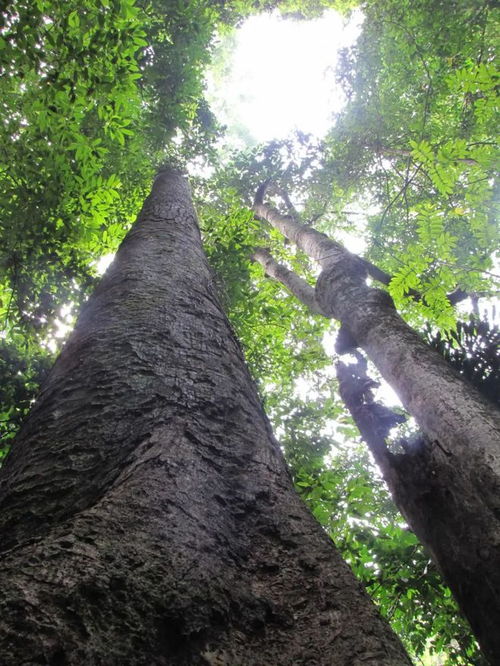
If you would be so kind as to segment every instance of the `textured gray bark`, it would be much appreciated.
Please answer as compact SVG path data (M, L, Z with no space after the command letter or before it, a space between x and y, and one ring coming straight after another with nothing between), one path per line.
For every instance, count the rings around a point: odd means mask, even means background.
M397 504L420 539L429 549L472 627L483 650L493 664L500 664L500 486L500 413L469 385L400 318L388 293L367 285L364 263L326 236L288 216L283 216L258 200L255 211L321 264L323 270L316 283L316 299L324 313L341 321L354 345L361 347L398 394L407 410L413 415L428 437L417 449L400 458L378 457Z
M402 648L331 543L295 494L278 445L274 440L238 346L214 292L186 182L176 174L165 172L157 178L151 195L101 283L83 311L3 469L0 496L0 646L2 664L105 665L228 665L400 665L410 663Z

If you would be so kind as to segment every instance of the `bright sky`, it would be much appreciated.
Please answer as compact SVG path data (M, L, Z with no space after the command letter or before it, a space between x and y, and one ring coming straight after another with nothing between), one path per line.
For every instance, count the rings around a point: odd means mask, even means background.
M322 137L331 127L334 115L340 111L345 102L342 91L335 81L335 72L339 50L354 43L360 32L363 19L361 12L354 12L348 22L333 10L327 12L319 19L307 21L282 20L278 13L262 14L248 19L227 44L223 43L219 63L219 70L225 67L225 72L217 71L217 66L207 76L208 97L212 108L221 122L227 125L230 137L253 143L283 138L296 129ZM397 396L384 381L376 397L394 405L400 404ZM352 251L362 252L364 246L357 235L341 239ZM296 387L297 396L305 400L312 391L310 382L298 380ZM326 352L333 356L336 333L328 332L323 341ZM229 64L223 58L230 58Z
M221 81L216 71L207 76L207 86L212 105L220 120L231 128L238 127L243 128L241 135L248 132L256 142L284 137L295 129L321 137L328 130L333 115L341 109L344 103L342 92L335 83L335 71L339 49L354 43L361 29L362 14L355 11L348 22L332 9L318 19L307 21L281 19L277 13L259 15L249 18L236 33L231 70Z

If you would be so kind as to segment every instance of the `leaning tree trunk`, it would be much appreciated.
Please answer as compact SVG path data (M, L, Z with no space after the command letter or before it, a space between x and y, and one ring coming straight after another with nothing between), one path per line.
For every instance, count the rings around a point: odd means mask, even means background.
M310 293L304 303L314 300L313 310L342 321L343 350L362 348L392 387L396 390L404 405L415 418L428 437L401 457L378 456L398 506L419 538L429 550L467 618L485 654L492 664L500 664L500 417L498 409L483 398L474 387L468 384L399 317L389 294L368 285L366 263L326 236L290 216L282 215L262 202L263 191L261 187L253 209L322 266L313 297ZM288 278L284 283L301 299L301 294ZM281 280L277 267L273 266L274 274ZM256 257L264 265L265 259Z
M380 617L329 540L296 495L238 346L215 295L186 182L173 172L160 174L137 222L124 241L114 261L80 317L5 465L0 498L0 536L1 540L0 627L2 664L187 665L395 665L409 664L400 643Z

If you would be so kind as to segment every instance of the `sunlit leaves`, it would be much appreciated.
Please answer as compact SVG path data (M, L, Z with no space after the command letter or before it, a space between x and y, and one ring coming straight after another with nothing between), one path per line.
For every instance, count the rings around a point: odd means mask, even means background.
M141 47L135 43L138 34L143 35L142 21L133 20L138 10L124 18L118 1L109 12L98 1L66 5L44 1L28 7L21 0L10 4L4 18L2 34L8 45L0 60L3 75L1 85L4 122L0 128L3 160L0 164L4 268L10 265L13 251L20 249L25 257L18 271L7 270L3 273L4 289L16 292L9 316L15 320L20 314L23 325L29 323L31 307L24 301L37 297L38 286L34 279L53 283L56 291L53 307L64 297L56 276L50 269L59 262L57 273L66 272L68 281L85 288L91 257L112 249L102 233L108 225L116 224L118 212L131 205L123 199L117 207L118 191L112 184L103 189L100 175L127 168L126 161L117 159L130 125L138 120L140 98L135 78L140 69L135 58ZM52 310L42 309L43 315L31 322L35 328L50 318ZM136 171L132 169L127 177L129 181ZM90 213L86 205L95 205Z
M137 213L150 184L155 165L165 159L165 143L179 127L190 133L189 150L205 151L210 144L211 123L202 132L198 112L202 91L202 65L210 58L208 46L216 26L217 14L202 3L167 2L149 7L147 12L132 0L92 0L64 3L42 0L33 3L17 0L6 5L0 24L0 34L4 48L0 52L0 107L3 119L0 129L0 192L2 248L0 255L0 299L5 300L16 294L0 325L3 330L22 325L27 333L42 329L54 315L53 307L34 319L31 313L40 309L26 302L37 298L40 281L54 285L54 307L68 297L68 290L61 287L61 274L65 275L64 282L75 286L73 297L80 301L88 288L92 262L102 255L114 251ZM18 251L24 260L16 260Z
M446 5L435 0L423 0L417 3L396 2L368 4L363 34L357 46L345 57L339 78L345 85L351 101L333 131L328 146L334 183L355 200L361 195L379 210L370 217L371 241L370 254L374 261L395 276L389 290L414 324L427 317L443 327L452 327L452 314L446 303L445 292L458 286L471 292L495 290L487 276L492 267L492 250L498 246L498 233L494 220L493 191L497 154L495 137L498 75L493 59L498 18L487 2L453 2ZM428 296L418 300L413 297L415 288Z

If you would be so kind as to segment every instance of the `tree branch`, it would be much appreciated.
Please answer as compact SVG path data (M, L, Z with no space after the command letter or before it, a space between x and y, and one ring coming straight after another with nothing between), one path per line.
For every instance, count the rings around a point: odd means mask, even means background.
M274 208L264 203L264 198L271 179L267 179L259 187L255 195L253 209L257 217L268 222L312 258L319 262L324 268L330 258L335 259L342 255L352 257L366 272L370 277L384 285L389 285L393 276L379 268L368 260L351 253L340 244L324 234L301 222L287 194L280 190L279 194L283 197L286 205L294 214L284 215ZM450 304L454 305L468 298L470 294L458 288L447 295ZM412 289L408 291L408 295L417 301L421 301L423 296L419 291Z
M282 284L301 302L309 308L311 312L327 317L328 316L321 308L317 302L314 288L293 271L289 269L275 260L268 249L260 247L255 249L251 258L255 261L262 265L268 275Z
M265 181L258 189L254 201L253 209L258 219L265 220L284 235L287 239L295 244L313 259L319 262L324 267L332 262L329 260L349 252L338 243L330 239L326 235L299 221L298 216L284 215L271 206L263 202L269 181Z

